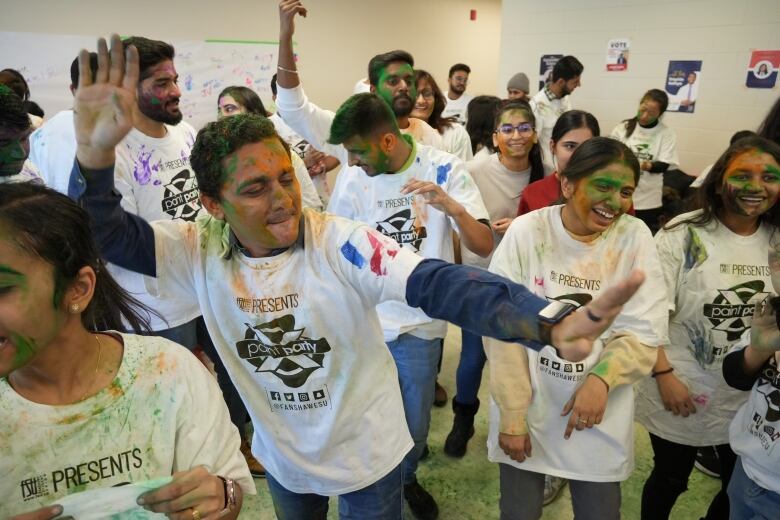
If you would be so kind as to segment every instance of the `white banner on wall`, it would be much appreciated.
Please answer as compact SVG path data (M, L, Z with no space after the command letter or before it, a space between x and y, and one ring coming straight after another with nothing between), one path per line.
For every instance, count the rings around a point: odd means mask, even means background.
M223 88L232 85L241 85L254 89L267 105L271 103L270 80L275 71L278 42L241 42L218 40L193 41L189 40L169 40L176 50L175 64L179 77L179 85L182 93L180 107L185 119L197 129L217 118L217 96ZM31 99L40 105L48 117L71 107L72 97L69 90L70 80L70 65L81 49L95 50L97 36L61 35L0 31L0 68L15 68L25 76L31 90Z

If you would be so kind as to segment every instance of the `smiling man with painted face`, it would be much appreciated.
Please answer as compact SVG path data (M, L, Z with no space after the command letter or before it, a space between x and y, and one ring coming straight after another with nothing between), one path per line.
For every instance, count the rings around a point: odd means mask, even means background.
M208 212L195 222L163 220L151 223L122 209L119 196L113 188L115 146L131 128L138 65L131 51L126 68L118 36L112 37L111 74L98 72L95 84L83 73L75 104L78 151L73 174L87 187L80 201L92 218L93 231L108 260L147 275L146 284L151 292L193 299L199 304L219 354L251 414L254 423L253 452L268 466L268 485L280 518L326 519L329 496L338 496L341 518L400 519L402 514L402 462L413 443L403 418L404 411L393 360L384 343L375 305L389 301L401 302L475 332L540 348L540 342L556 345L563 356L577 360L588 354L595 340L643 281L640 271L587 306L589 312L560 313L522 287L483 271L418 256L367 225L301 207L301 196L288 149L268 119L247 113L210 123L198 133L191 160L199 182L201 199ZM152 494L145 499L161 502L153 510L168 512L164 496ZM109 61L104 40L98 43L104 68Z
M29 182L44 183L37 169L28 159L30 150L29 137L33 130L31 123L21 99L10 89L4 85L0 85L0 184L10 182Z

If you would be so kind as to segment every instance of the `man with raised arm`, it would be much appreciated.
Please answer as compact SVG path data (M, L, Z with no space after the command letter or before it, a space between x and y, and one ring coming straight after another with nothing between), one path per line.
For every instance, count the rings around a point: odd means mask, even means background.
M489 273L418 256L364 224L301 207L300 189L294 174L289 151L265 117L244 114L212 122L199 132L190 159L199 183L201 200L208 213L194 222L164 220L150 223L123 210L113 184L114 147L132 127L137 60L125 64L119 36L113 35L110 61L103 41L99 46L101 67L94 81L82 72L75 105L75 123L78 146L73 175L86 187L79 200L91 215L93 231L107 259L146 275L150 292L193 298L198 302L218 352L250 412L254 424L253 451L267 466L269 487L278 517L301 519L326 519L328 496L338 496L341 518L402 518L401 461L413 445L406 424L393 361L385 345L374 306L385 301L400 301L475 332L539 349L546 343L556 346L564 357L581 359L644 280L640 271L576 312L533 296L526 288ZM158 511L167 512L170 498L152 494L145 499Z

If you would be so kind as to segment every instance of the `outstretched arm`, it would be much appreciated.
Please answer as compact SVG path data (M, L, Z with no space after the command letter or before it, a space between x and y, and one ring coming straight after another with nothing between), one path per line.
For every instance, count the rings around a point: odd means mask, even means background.
M114 188L115 147L133 127L132 108L136 100L136 92L139 75L139 60L137 50L131 46L125 51L118 35L112 35L110 55L104 38L98 41L98 70L93 80L89 64L89 54L83 49L79 56L80 77L74 101L74 124L77 143L77 153L71 176L69 195L78 200L91 216L91 228L106 259L122 267L152 276L156 275L155 260L154 234L148 223L139 217L126 213L120 206L121 197Z
M543 348L537 315L547 305L547 301L534 295L525 287L500 276L481 269L452 264L439 260L425 259L415 268L407 281L406 300L411 307L419 307L431 317L451 322L475 334L512 342L522 342L527 346L536 350ZM591 352L593 343L609 326L622 309L623 305L634 295L644 281L644 274L637 269L620 283L608 289L577 312L573 312L552 328L550 342L565 359L576 361L584 358Z

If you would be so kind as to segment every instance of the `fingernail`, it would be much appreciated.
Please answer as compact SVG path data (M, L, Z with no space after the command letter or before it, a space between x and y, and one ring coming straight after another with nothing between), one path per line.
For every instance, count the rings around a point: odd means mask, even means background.
M53 514L58 515L62 514L63 512L63 507L59 505L55 505L52 509Z
M137 504L142 506L145 505L146 501L143 494L137 498Z

